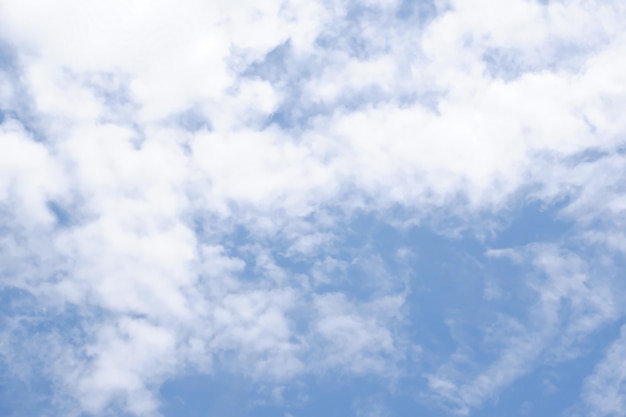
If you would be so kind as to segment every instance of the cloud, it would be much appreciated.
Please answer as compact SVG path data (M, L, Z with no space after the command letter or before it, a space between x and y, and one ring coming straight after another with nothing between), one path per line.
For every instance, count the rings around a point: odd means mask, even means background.
M314 323L314 334L323 340L323 345L328 345L328 349L320 349L324 357L319 359L323 365L332 369L341 368L359 374L364 373L387 374L393 375L397 371L389 366L394 363L388 359L399 354L398 349L395 345L399 342L393 334L393 321L399 319L400 310L404 302L403 297L398 296L382 298L365 305L356 305L348 301L343 294L335 294L317 295L314 302L317 317Z
M604 358L599 362L591 375L586 379L583 394L584 402L590 415L595 416L619 416L624 415L624 405L626 398L624 394L624 358L626 355L624 339L624 329L622 328L619 336L609 347Z
M513 261L532 265L532 275L527 277L522 288L516 289L517 295L528 303L527 290L531 290L532 302L524 308L527 319L521 321L511 316L500 313L498 319L486 329L481 330L484 339L481 351L485 352L485 347L495 348L495 357L485 362L475 351L462 340L456 353L434 373L425 375L432 393L444 407L457 414L466 415L474 408L480 406L520 378L543 364L570 361L583 353L578 347L582 342L614 319L620 314L616 299L611 290L611 276L604 271L600 274L592 259L585 260L572 252L564 251L557 245L532 245L505 255ZM469 366L476 371L460 371ZM495 256L503 256L503 252L496 252Z
M623 6L616 2L436 1L430 14L400 19L401 2L220 2L56 2L54 6L33 0L0 4L0 38L10 52L0 80L0 217L3 288L29 292L53 318L75 310L76 321L46 333L55 344L55 360L45 362L47 379L64 382L57 391L77 409L98 415L116 407L137 415L158 415L158 384L195 366L208 373L219 367L268 384L323 372L398 377L410 346L402 329L410 283L381 256L355 256L340 248L347 240L346 226L360 213L372 213L402 231L408 228L396 212L451 236L484 226L522 200L535 199L548 205L565 200L557 215L574 222L573 243L563 240L489 252L512 255L532 274L524 288L533 300L531 314L497 320L490 335L499 352L480 364L463 345L427 377L426 398L435 398L459 413L469 413L539 364L575 358L577 345L605 323L622 316L620 286L607 271L615 259L604 262L593 258L597 247L623 253L623 149L624 59ZM611 378L601 364L589 388ZM4 343L1 351L9 359L17 354ZM460 371L465 363L478 363L474 372ZM76 330L84 334L74 343L67 342ZM594 404L593 387L585 400Z

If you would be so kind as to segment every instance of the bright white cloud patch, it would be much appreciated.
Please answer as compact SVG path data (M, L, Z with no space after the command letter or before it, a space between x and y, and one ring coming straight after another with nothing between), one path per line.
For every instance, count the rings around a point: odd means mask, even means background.
M619 363L626 358L617 328L625 316L624 257L626 242L624 215L626 68L626 7L617 1L562 0L382 1L61 1L0 1L0 300L0 415L142 416L192 415L193 389L185 390L185 377L215 378L198 410L203 415L414 415L416 406L423 415L499 413L504 414L623 416L625 397ZM519 397L525 386L544 391Z

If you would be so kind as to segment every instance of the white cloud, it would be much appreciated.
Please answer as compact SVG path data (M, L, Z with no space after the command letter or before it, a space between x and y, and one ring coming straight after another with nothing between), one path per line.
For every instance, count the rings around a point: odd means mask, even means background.
M626 345L624 328L622 328L620 336L611 344L604 358L596 367L594 371L586 380L583 393L583 397L585 404L588 408L587 412L592 416L625 416L626 398L624 375L626 371L624 367L624 359L626 356Z
M388 359L401 354L396 345L397 341L393 333L394 322L398 322L401 307L404 303L404 296L391 296L379 299L374 302L362 305L349 302L343 294L332 293L316 296L314 302L317 317L314 322L314 335L323 339L323 346L329 346L319 350L322 365L328 369L342 369L359 374L372 373L393 376L399 371L392 367L394 361Z
M434 373L426 375L432 394L445 408L462 415L468 415L472 409L495 397L505 388L543 363L558 363L574 359L581 353L577 346L592 334L618 316L619 310L611 290L611 276L592 276L598 272L592 260L584 260L572 253L560 251L556 245L537 245L514 252L513 260L521 262L528 258L535 268L532 278L528 277L526 285L534 294L534 302L527 307L528 322L521 322L511 317L503 316L485 331L485 343L496 348L496 358L485 365L475 360L471 351L465 353L462 348ZM461 372L469 365L478 370L470 372ZM521 299L528 299L528 295L518 294Z
M148 388L174 370L178 359L175 351L176 337L171 331L142 320L124 318L114 325L107 325L99 327L94 346L87 346L86 354L94 357L93 362L77 376L77 389L81 403L87 412L98 413L109 404L117 396L121 396L128 410L136 415L156 415L157 404Z
M381 19L366 13L348 22L350 5L343 2L251 1L219 2L65 1L53 3L25 0L0 4L0 37L14 50L19 86L0 83L0 108L15 110L0 125L0 198L3 225L11 233L0 244L15 259L3 265L3 283L27 289L58 308L66 303L101 312L105 318L84 326L89 335L88 358L67 353L71 369L57 369L86 411L98 413L116 402L134 414L156 413L158 402L152 395L160 382L191 364L209 369L222 357L236 358L231 370L254 378L280 381L318 369L389 375L405 353L402 338L395 330L405 298L383 284L370 301L355 301L342 292L315 294L318 287L335 282L349 264L323 252L337 243L338 226L356 209L382 212L396 204L423 218L441 209L463 220L504 209L528 189L545 202L567 196L573 200L560 214L575 220L585 241L624 251L624 237L610 227L623 226L622 157L618 152L626 126L620 111L626 100L623 20L626 9L616 2L452 1L427 25L392 24L398 2L368 1ZM531 283L537 294L536 313L517 335L505 335L501 355L477 373L457 377L454 358L429 379L431 388L461 411L469 411L526 372L545 355L564 361L570 347L619 313L608 282L594 276L590 260L549 246L536 246L518 256L546 276ZM251 63L261 63L269 52L288 43L293 83L245 73ZM519 74L490 70L487 54L515 55ZM311 270L297 274L279 265L276 254L310 261ZM276 112L293 113L305 120L294 129L267 123ZM192 110L203 128L186 130L177 119ZM67 210L68 224L59 224L48 206L52 201ZM307 310L310 329L304 332L291 313ZM608 154L592 162L577 162L589 149ZM17 91L29 92L30 107L17 106ZM238 227L249 231L248 241L239 243L232 237ZM586 229L593 219L604 218L603 228ZM559 310L565 299L572 304L565 318ZM368 273L377 268L375 260L367 265Z
M62 195L66 190L66 182L62 168L43 144L35 142L19 122L9 119L0 125L0 202L6 204L11 212L17 213L17 220L23 226L27 227L37 225L48 226L55 221L47 209L47 202Z

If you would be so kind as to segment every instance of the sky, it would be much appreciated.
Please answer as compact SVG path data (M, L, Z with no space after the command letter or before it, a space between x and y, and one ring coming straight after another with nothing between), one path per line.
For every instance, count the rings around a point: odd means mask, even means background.
M0 0L0 416L13 417L441 417L611 417L626 416L626 117L626 3L619 0L83 0Z

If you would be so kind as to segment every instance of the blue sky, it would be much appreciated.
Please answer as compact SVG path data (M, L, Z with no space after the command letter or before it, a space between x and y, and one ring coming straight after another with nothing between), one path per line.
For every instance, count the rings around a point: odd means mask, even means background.
M51 5L35 0L0 1L0 415L50 417L272 417L517 416L626 417L626 314L625 123L621 110L626 104L626 7L619 1L571 0L406 0L128 1L64 0Z

